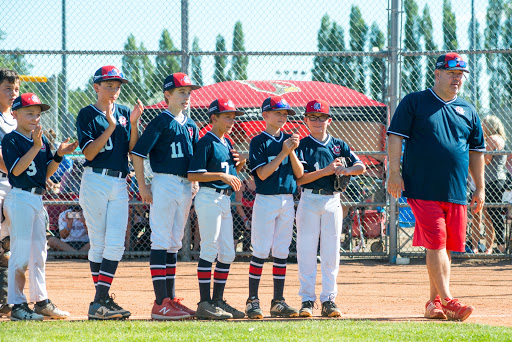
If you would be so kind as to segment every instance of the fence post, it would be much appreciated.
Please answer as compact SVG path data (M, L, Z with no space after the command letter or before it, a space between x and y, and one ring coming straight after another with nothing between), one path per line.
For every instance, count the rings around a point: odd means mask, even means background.
M398 58L399 36L399 24L400 0L392 0L391 3L390 30L390 42L389 46L390 62L389 99L390 118L393 115L396 109L398 98L398 82L399 78ZM390 263L396 263L396 259L398 251L398 231L397 218L398 208L396 199L388 194L390 212L389 227L389 259Z
M189 219L187 219L184 232L184 236L182 242L182 249L180 250L181 260L182 261L190 261L191 259L191 225L190 214L188 218Z
M181 49L182 53L181 68L181 72L188 74L189 64L189 25L188 4L188 0L181 0Z

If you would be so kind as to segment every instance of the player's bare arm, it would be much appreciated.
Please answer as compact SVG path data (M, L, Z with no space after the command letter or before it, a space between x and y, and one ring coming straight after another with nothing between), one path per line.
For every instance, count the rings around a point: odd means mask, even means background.
M310 172L305 172L302 177L300 177L297 181L297 185L301 185L310 183L316 181L316 180L326 176L333 175L337 167L342 166L341 160L338 158L336 158L326 167L322 169L316 171Z
M67 138L64 142L61 143L57 151L56 152L57 156L62 157L67 154L73 153L73 152L76 148L78 146L78 142L69 143L70 139L71 138ZM58 163L54 160L53 159L49 165L48 164L46 176L47 178L54 174L58 168L58 167L60 163Z
M1 150L0 151L0 170L4 172L4 173L8 173L8 171L5 164Z
M43 144L42 139L42 130L40 125L37 125L35 129L32 131L33 147L24 155L19 159L12 171L13 176L18 176L26 170L33 161L39 152Z
M112 134L116 128L116 122L112 111L113 101L109 101L106 111L106 118L109 125L105 131L97 138L93 141L87 145L83 151L84 156L88 161L92 161L95 158L102 148L104 148Z
M241 187L241 182L239 178L235 176L228 174L220 172L206 172L202 173L188 173L188 181L209 182L217 181L219 180L231 186L234 191L239 191Z
M473 194L471 201L470 206L473 206L476 202L476 207L473 211L476 213L482 210L485 200L485 182L484 178L485 168L484 154L481 152L473 151L469 151L469 170L473 179L475 183L476 189Z
M142 157L132 154L131 155L132 161L137 181L139 188L139 192L143 203L152 203L153 201L152 194L150 186L146 183L145 179L144 166L144 160Z
M349 175L354 176L363 174L366 170L365 166L362 162L358 162L353 165L354 166L348 167L344 167L343 165L339 166L335 169L335 174L338 176Z
M389 170L388 178L387 183L387 190L393 197L397 199L401 196L401 192L404 191L404 183L400 172L402 143L403 138L397 135L393 134L389 134L388 141L388 148Z
M129 151L131 151L135 145L139 138L139 134L138 127L139 119L144 109L142 102L138 99L136 104L130 115L131 130L130 131Z
M295 153L296 152L293 152L289 155L293 173L296 178L297 179L301 178L304 174L304 168L302 164Z

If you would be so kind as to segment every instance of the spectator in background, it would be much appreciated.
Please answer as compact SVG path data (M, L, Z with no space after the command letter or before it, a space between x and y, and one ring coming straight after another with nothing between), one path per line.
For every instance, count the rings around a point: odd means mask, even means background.
M72 164L72 167L64 173L62 177L61 182L60 193L74 193L78 194L80 187L80 183L84 169L83 165L84 161L83 159L75 159Z
M240 238L242 241L242 252L249 252L251 243L251 231L252 213L256 192L256 185L252 176L253 175L247 175L245 180L242 181L241 189L235 192L235 202L240 203L235 206L236 215L234 212L233 215L234 228L235 240L235 249L238 244Z
M491 204L499 203L503 202L504 185L507 177L506 172L507 155L499 155L485 154L485 160L486 168L485 173L486 203ZM503 207L493 207L491 208L485 208L483 214L484 215L486 243L486 254L491 254L493 251L493 243L496 238L497 247L500 253L505 252L505 230L504 219L502 215ZM506 135L503 124L498 117L491 115L486 115L482 121L482 125L487 151L502 151L505 149ZM473 251L478 252L477 246L473 240Z
M48 245L53 249L59 251L81 252L85 253L89 251L90 246L87 231L87 227L82 212L82 208L78 205L73 205L60 214L58 220L60 239L56 237L50 237L48 240Z
M47 186L48 190L54 193L60 193L60 184L63 174L70 169L71 169L73 162L69 155L64 155L63 159L59 165L57 170L51 177L47 179ZM50 128L50 129L44 131L43 133L48 140L48 141L53 152L58 148L58 144L56 144L56 134L54 130Z

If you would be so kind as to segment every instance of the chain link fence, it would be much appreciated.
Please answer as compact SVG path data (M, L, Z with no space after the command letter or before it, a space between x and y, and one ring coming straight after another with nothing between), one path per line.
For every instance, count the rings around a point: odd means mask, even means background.
M0 10L7 14L0 31L0 67L12 68L22 75L22 92L33 91L53 107L41 122L47 135L56 145L67 137L76 138L75 119L80 109L96 101L91 79L94 71L104 65L117 65L131 82L123 87L118 103L132 107L138 98L145 104L145 110L141 119L141 132L150 120L164 109L162 86L164 78L171 73L181 71L188 73L194 82L204 86L193 93L189 113L200 129L201 137L209 128L206 113L209 103L218 97L228 97L246 113L236 124L230 137L238 151L247 152L250 139L265 129L260 107L265 98L272 95L283 95L298 114L289 118L285 131L298 132L303 137L308 134L302 118L306 102L316 98L326 99L331 105L334 119L328 131L347 142L366 164L368 172L354 178L342 199L344 216L341 253L345 256L369 256L395 259L397 255L408 256L423 255L423 249L411 246L415 219L403 198L396 203L385 191L386 163L386 128L399 100L408 93L432 86L435 58L446 51L459 51L468 61L472 70L460 95L475 105L482 119L492 115L502 123L503 131L488 130L495 141L505 141L486 155L490 165L501 165L488 191L489 202L481 219L470 216L468 227L468 252L479 249L479 253L463 254L472 257L505 256L510 256L510 231L512 192L510 147L506 138L511 135L512 64L512 2L503 0L450 0L326 1L319 3L311 0L242 2L231 0L211 2L189 0L142 3L131 1L90 1L66 0L41 2L31 0L24 2L1 2ZM84 156L78 151L63 162L57 173L50 180L45 201L50 221L52 256L85 256L87 238L76 206ZM126 239L126 256L148 256L150 247L149 207L140 203L133 173L127 178L130 197L130 216ZM243 190L233 196L234 234L238 256L250 255L250 223L255 184L246 170L242 170ZM199 247L197 219L192 208L181 255L186 259L197 255ZM59 223L76 225L76 238L59 236ZM26 15L33 20L19 24ZM296 249L294 241L290 248L292 257ZM468 179L468 198L472 188ZM146 173L151 178L149 164Z

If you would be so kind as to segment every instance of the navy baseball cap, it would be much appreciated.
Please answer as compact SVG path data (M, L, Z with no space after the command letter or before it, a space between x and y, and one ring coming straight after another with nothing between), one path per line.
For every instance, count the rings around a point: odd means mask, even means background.
M269 111L273 111L286 110L288 113L288 115L292 115L296 114L294 110L291 109L289 104L288 103L283 97L279 96L273 96L266 99L265 99L262 105L262 112Z
M306 110L304 114L305 115L313 113L321 114L325 114L331 116L330 111L329 104L325 101L320 99L316 99L307 103Z
M32 106L40 106L42 112L46 111L50 109L50 106L46 104L41 103L40 98L39 100L38 96L33 93L24 93L17 97L14 101L12 107L12 111L17 110L21 108Z
M111 65L107 65L109 66L104 66L100 68L96 71L94 75L93 80L94 83L98 83L103 81L112 80L119 81L124 84L129 82L124 76L122 72L116 67Z
M210 104L208 111L208 114L211 118L211 115L216 114L231 112L235 112L235 116L239 116L244 115L244 112L237 110L234 104L231 99L225 98L218 98Z
M192 84L190 79L188 75L184 73L178 72L179 73L174 73L166 77L164 81L163 87L163 91L165 91L181 87L191 87L192 90L196 90L200 88L201 88L201 86Z
M437 60L436 65L436 69L453 70L461 70L465 72L469 73L468 66L467 64L459 54L455 53L448 53L440 56Z

